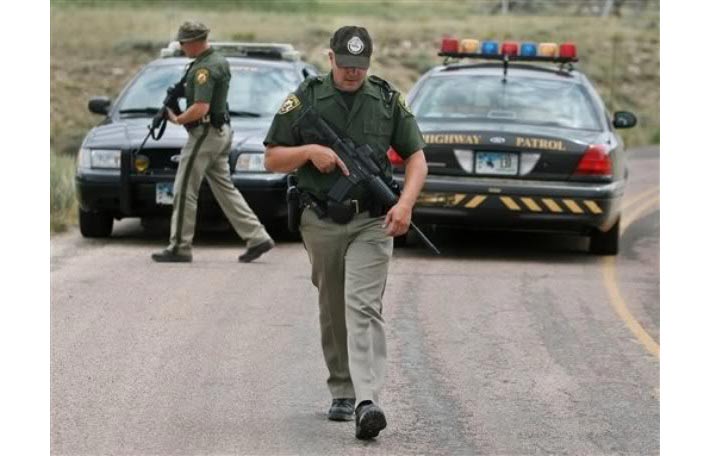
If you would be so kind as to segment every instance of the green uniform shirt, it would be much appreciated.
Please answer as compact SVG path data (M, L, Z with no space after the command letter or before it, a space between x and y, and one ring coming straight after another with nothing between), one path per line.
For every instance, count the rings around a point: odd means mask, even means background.
M211 48L209 48L198 56L195 60L187 75L185 91L188 108L196 102L205 102L210 104L210 114L215 115L224 114L227 110L227 98L231 76L228 62L220 53L216 52Z
M295 125L304 102L298 98L303 97L334 129L336 133L348 136L358 145L368 144L375 151L375 157L387 178L391 177L392 168L386 154L390 146L394 148L402 158L407 158L424 147L425 143L414 117L400 93L387 89L387 83L373 76L367 78L360 89L355 93L352 108L348 108L340 93L333 84L332 74L305 80L296 92L289 95L276 115L264 142L265 145L294 146L309 144L322 144L314 132L305 125ZM313 193L322 199L342 174L338 167L332 173L322 174L310 161L297 170L299 188ZM350 197L354 198L362 197L363 189L356 189Z

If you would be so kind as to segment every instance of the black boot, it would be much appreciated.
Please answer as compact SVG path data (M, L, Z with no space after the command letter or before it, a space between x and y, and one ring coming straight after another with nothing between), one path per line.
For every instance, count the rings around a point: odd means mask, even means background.
M245 253L239 256L239 262L250 262L256 259L265 253L273 248L275 244L270 238L269 240L262 242L247 249Z
M334 421L351 421L354 417L354 413L355 399L351 398L338 398L333 400L331 406L328 412L328 419Z
M192 257L191 253L176 253L171 249L166 249L160 252L154 253L151 255L152 259L156 262L192 262Z
M384 413L381 408L370 401L364 401L359 404L356 410L356 438L363 440L371 439L377 436L381 430L385 428L387 424Z

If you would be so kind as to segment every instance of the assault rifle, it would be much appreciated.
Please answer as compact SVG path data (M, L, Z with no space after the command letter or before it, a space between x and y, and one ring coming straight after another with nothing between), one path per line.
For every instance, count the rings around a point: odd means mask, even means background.
M399 188L393 180L389 186L384 180L380 167L374 159L374 152L368 144L356 146L350 138L341 138L321 116L310 106L304 106L298 121L315 129L325 144L335 151L339 158L344 162L350 173L348 176L342 175L327 194L329 198L338 202L344 202L354 186L362 184L373 196L377 201L389 209L399 201ZM431 251L438 255L440 252L427 236L411 221L410 227Z

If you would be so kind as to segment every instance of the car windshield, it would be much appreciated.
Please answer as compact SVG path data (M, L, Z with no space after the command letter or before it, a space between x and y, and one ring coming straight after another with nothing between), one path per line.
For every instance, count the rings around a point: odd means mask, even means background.
M460 119L556 126L575 129L601 130L600 124L590 100L583 87L575 82L530 78L510 78L504 83L501 76L482 76L458 75L454 77L434 77L425 81L412 102L412 108L416 116L421 120Z
M252 117L257 116L265 116L269 117L274 115L288 94L296 88L299 82L296 71L286 68L277 68L265 66L245 65L232 65L228 102L230 111L240 113L246 113ZM120 112L135 112L155 110L160 109L168 87L178 81L182 76L186 66L180 65L157 65L146 68L128 90L118 106ZM185 100L181 98L181 108L185 110Z

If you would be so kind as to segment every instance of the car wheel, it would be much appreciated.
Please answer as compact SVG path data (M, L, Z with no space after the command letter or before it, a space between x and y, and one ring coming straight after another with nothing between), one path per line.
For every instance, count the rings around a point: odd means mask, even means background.
M600 255L617 255L619 249L620 227L620 220L618 220L609 231L603 232L599 230L595 230L592 234L590 240L590 245L589 249L590 253Z
M109 214L102 212L92 212L86 211L79 209L79 219L80 231L83 236L89 238L103 238L108 237L111 235L113 224L113 217Z

